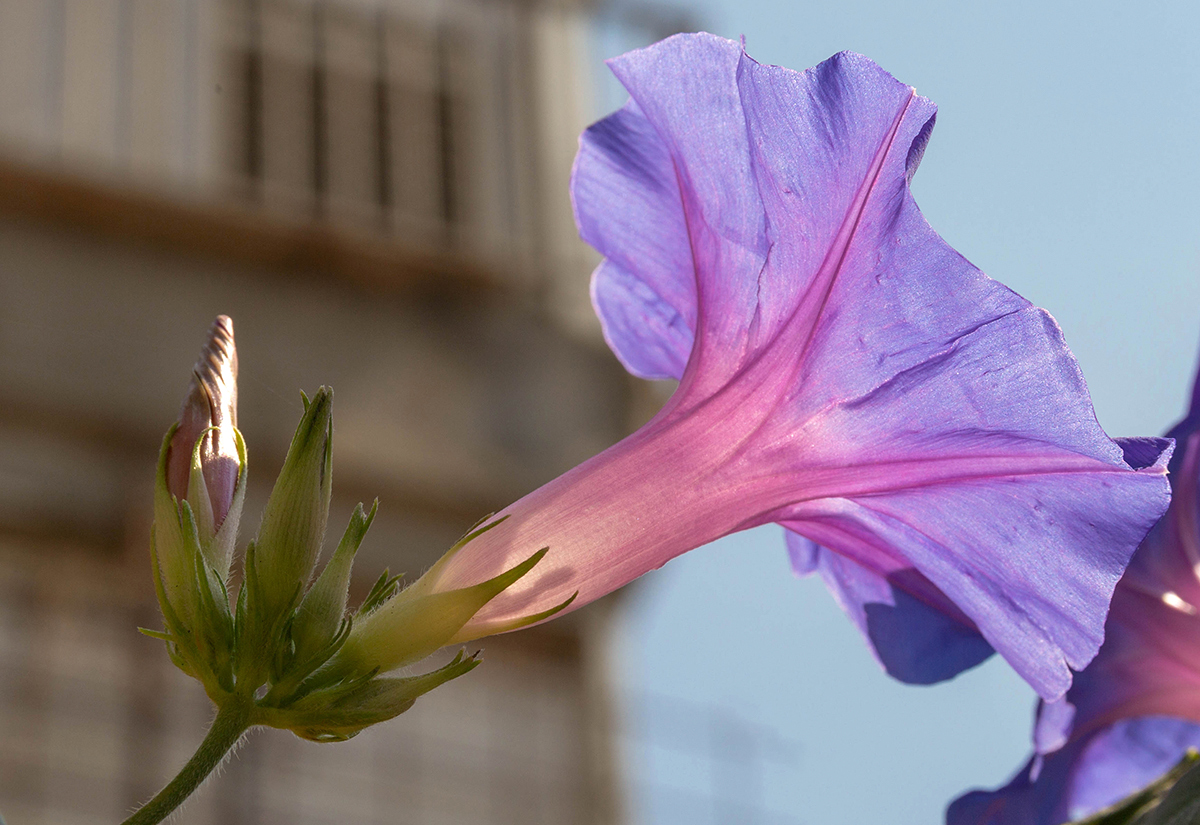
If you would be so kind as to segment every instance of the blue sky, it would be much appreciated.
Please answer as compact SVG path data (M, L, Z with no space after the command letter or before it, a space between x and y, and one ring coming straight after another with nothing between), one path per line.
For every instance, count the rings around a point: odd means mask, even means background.
M730 38L745 34L749 53L758 60L803 69L845 48L866 54L939 105L938 124L912 188L933 227L976 265L1051 312L1059 321L1090 385L1099 419L1111 435L1156 434L1181 414L1200 335L1200 8L1184 3L910 3L704 0L687 7L704 28ZM618 644L630 733L626 740L635 821L647 823L936 823L949 798L970 786L1001 783L1026 757L1033 694L997 659L941 687L912 689L887 679L819 582L791 577L777 528L763 528L690 553L643 579L629 595ZM613 105L621 100L610 85L601 96Z

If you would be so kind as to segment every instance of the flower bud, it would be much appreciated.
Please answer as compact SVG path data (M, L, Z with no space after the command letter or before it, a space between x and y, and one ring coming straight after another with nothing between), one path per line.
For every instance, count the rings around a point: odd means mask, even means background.
M183 404L178 425L170 439L166 457L166 489L178 501L189 501L206 559L223 580L227 578L241 509L243 485L238 485L244 474L244 451L237 428L237 358L231 318L223 315L217 317L210 329L208 339L194 368L188 393Z
M226 586L245 489L246 450L236 426L236 382L237 362L230 319L222 315L215 320L195 368L180 419L164 437L156 474L152 544L155 583L166 626L165 633L151 633L167 641L173 659L184 671L204 681L207 687L226 689L232 686L230 667L233 643L233 625Z

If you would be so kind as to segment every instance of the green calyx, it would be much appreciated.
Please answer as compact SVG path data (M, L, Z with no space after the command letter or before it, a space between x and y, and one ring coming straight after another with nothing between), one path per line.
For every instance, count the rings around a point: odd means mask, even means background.
M438 589L439 581L448 561L467 543L501 523L502 518L471 531L458 542L416 582L393 597L368 599L356 622L344 646L330 664L334 670L350 674L392 670L420 660L444 646L470 640L486 634L473 632L470 621L490 601L528 573L545 556L549 548L543 548L512 568L491 579L470 587L447 590ZM491 632L500 632L540 621L561 611L574 600L573 596L547 611L503 624ZM385 579L377 587L386 587Z
M193 471L187 499L179 500L167 490L166 462L174 426L166 435L159 456L155 488L155 521L152 529L151 549L155 587L166 627L164 632L142 631L165 641L172 659L180 668L201 681L211 696L233 688L232 666L234 643L234 629L226 585L230 552L245 489L246 450L241 435L235 431L241 470L235 492L234 503L219 531L213 529L211 511L199 465L199 438L193 454Z
M185 496L173 496L165 483L168 452L175 427L167 433L160 455L155 490L155 521L151 541L154 581L164 620L164 630L142 632L164 641L174 664L201 682L218 707L246 707L250 724L282 728L316 741L338 741L407 710L419 696L479 665L478 654L459 653L451 662L424 675L400 677L380 675L423 658L445 646L483 635L471 620L490 600L527 574L547 554L545 547L495 578L469 587L443 591L438 586L449 560L472 540L504 520L477 525L409 588L401 590L399 578L384 571L356 612L347 611L354 558L376 514L378 501L368 510L358 504L341 539L314 580L330 507L332 468L332 391L322 388L308 400L282 470L266 506L258 534L246 547L237 588L230 583L231 560L245 492L247 455L242 435L235 431L239 466L234 496L224 519L217 524L205 479L200 445L209 431L201 434L193 450ZM507 624L502 629L540 620L564 608L569 601L549 611Z
M368 726L391 719L412 707L418 697L448 681L469 672L481 662L477 653L468 656L460 651L449 664L420 676L402 678L372 677L346 681L307 693L296 701L282 708L263 707L259 709L258 718L261 724L290 730L300 737L320 742L343 741L352 737Z

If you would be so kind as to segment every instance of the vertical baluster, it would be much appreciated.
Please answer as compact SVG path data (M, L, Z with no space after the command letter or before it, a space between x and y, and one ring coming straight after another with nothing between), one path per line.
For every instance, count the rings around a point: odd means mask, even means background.
M117 8L116 37L117 42L115 94L116 98L115 106L114 129L115 157L120 166L128 168L131 163L132 149L132 43L133 15L132 0L120 0Z
M181 145L179 174L194 186L200 177L199 138L199 95L196 81L200 71L199 37L200 19L199 0L183 0L184 5L182 15L183 23L181 35L183 40L182 76L181 80L183 101L181 116Z
M375 60L374 97L375 111L376 181L376 194L379 211L380 227L385 233L391 230L391 211L393 204L391 146L389 68L387 50L387 14L381 9L376 12L374 27Z
M456 239L454 229L458 216L459 206L456 189L456 152L454 104L454 91L451 87L450 46L450 37L448 25L445 21L439 21L435 37L435 93L438 137L441 207L441 218L443 225L443 240L448 245L453 245Z
M442 152L444 147L440 115L440 87L438 75L437 25L434 21L399 14L388 18L383 35L386 48L386 81L389 172L392 207L392 226L409 242L426 246L444 241L443 170Z
M264 175L263 82L263 45L261 0L246 0L246 48L244 56L245 93L244 128L245 173L250 185L250 196L259 200L262 196L262 183Z
M313 206L316 217L323 219L326 215L326 200L328 189L327 101L326 96L325 26L326 18L324 3L317 0L312 5L312 64L311 87L312 172Z
M46 87L47 96L46 101L44 134L53 154L61 156L63 117L63 91L66 62L65 34L66 16L65 0L52 0L47 7L50 46L47 57L49 62Z

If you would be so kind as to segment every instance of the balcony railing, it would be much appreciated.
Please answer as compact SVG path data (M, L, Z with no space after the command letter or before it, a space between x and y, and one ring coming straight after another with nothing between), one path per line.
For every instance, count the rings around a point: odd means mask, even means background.
M565 189L577 133L596 113L594 83L599 37L634 45L686 26L686 20L640 7L636 18L578 0L3 0L0 4L0 159L23 158L122 188L246 208L300 230L342 228L375 244L393 242L408 249L479 262L531 286L566 271L574 284L590 264L575 236ZM122 221L125 226L155 223L152 216ZM206 248L257 244L235 239ZM567 304L586 304L586 296L570 294Z
M564 73L543 58L582 60L584 56L538 45L558 36L547 30L549 11L514 0L381 3L318 0L6 0L0 6L0 139L9 152L55 163L120 184L128 182L244 203L281 217L324 222L402 239L409 245L466 252L476 256L527 259L538 247L539 169L546 140L570 142L569 133L547 135L547 118L537 111L539 75ZM558 26L569 26L571 15L557 14Z
M225 0L217 36L220 88L216 110L223 142L219 158L223 174L241 196L277 210L404 235L424 243L521 254L531 250L534 215L534 79L530 62L530 9L515 3L460 3L385 9L297 0Z

